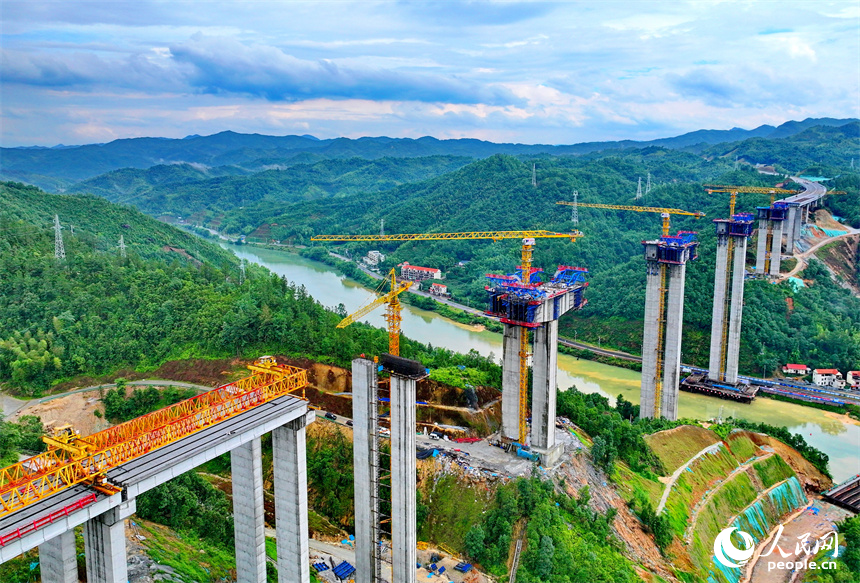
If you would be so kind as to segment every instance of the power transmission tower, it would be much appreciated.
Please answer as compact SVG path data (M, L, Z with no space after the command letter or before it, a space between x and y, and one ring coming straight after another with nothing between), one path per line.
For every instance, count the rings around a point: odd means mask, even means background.
M57 214L55 214L54 224L55 236L55 258L60 259L65 259L65 253L63 240L62 235L60 222Z
M126 246L124 242L124 237L125 236L121 235L119 240L119 244L120 254L122 258L126 258L127 254L126 253Z
M636 201L642 198L642 186L641 177L639 177L638 180L637 192L635 197Z
M578 191L574 190L573 193L573 198L572 213L571 220L573 225L576 226L578 225Z
M532 186L535 187L536 187L536 164L533 164L532 182Z
M737 155L734 162L734 170L737 170L739 166L739 159Z
M245 267L245 261L242 257L240 260L239 266L240 270L239 283L240 287L242 285L244 281L246 276Z
M380 236L384 236L384 218L382 219L380 219Z
M649 194L651 190L651 177L650 172L648 172L647 177L647 179L645 191L645 195Z

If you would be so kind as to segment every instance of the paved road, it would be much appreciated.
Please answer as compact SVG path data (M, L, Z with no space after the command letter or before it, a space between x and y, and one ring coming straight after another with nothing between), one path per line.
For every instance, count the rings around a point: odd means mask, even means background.
M822 240L803 253L796 253L792 256L797 260L795 267L789 273L780 276L777 282L781 282L795 276L800 272L807 267L809 258L817 252L821 247L838 239L860 234L860 229L853 229L844 234Z

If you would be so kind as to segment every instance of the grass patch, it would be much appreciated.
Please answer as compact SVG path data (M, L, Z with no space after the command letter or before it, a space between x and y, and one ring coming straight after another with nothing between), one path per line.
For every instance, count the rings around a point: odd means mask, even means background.
M707 429L695 426L682 426L676 428L644 436L645 441L654 453L660 460L664 468L669 475L687 462L700 451L720 441L719 436Z
M727 525L730 518L737 514L752 502L756 498L758 493L747 473L743 472L738 474L731 480L725 483L704 508L700 512L692 538L691 557L697 566L707 572L713 552L713 541L717 534Z
M429 513L418 534L420 540L431 542L443 542L459 552L465 552L464 538L466 534L472 526L483 522L483 515L492 503L492 494L482 489L472 488L451 475L444 475L436 484L430 493L424 496L424 503L429 506Z
M761 481L764 489L769 488L775 484L795 475L794 471L791 468L779 455L774 455L764 460L753 463L753 468Z
M615 467L616 470L612 478L623 498L629 503L633 500L637 490L644 492L655 509L658 505L663 491L664 485L658 481L649 478L633 471L625 464L618 463Z
M308 526L311 534L320 534L324 536L337 537L345 538L347 535L344 530L330 522L329 520L312 509L308 509Z
M737 463L730 453L724 447L720 447L719 452L706 454L694 462L689 469L682 472L667 499L664 511L668 516L673 531L679 536L683 535L688 523L691 508L700 500L716 481L722 479L737 467Z
M726 440L733 456L739 463L743 463L755 456L758 452L758 449L754 442L749 438L745 432L737 431L729 434Z
M213 545L191 534L175 532L165 527L144 521L138 519L137 524L146 538L142 543L147 548L147 553L152 560L171 569L174 577L188 583L214 583L235 577L235 557L232 550Z

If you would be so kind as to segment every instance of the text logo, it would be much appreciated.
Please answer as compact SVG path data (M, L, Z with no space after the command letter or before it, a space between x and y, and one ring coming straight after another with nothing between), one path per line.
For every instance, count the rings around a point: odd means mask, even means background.
M754 553L755 547L754 541L751 535L734 527L730 527L723 530L719 533L714 542L714 556L717 561L725 567L734 568L738 568L747 563ZM735 547L731 539L731 535L736 529L742 540L745 548L741 549Z

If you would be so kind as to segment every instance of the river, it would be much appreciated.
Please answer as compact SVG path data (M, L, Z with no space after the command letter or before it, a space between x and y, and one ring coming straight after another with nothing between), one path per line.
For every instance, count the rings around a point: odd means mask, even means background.
M760 398L748 406L696 394L680 392L679 412L680 417L703 419L729 416L786 427L792 431L803 435L809 443L830 455L830 469L837 483L860 472L860 425L817 409ZM248 261L267 267L271 271L305 287L310 295L325 306L333 308L342 303L350 314L369 300L371 294L366 288L333 272L329 266L283 251L232 245L221 242L222 246ZM412 339L464 353L472 349L485 356L492 354L499 360L502 353L501 335L455 322L431 312L404 305L402 316L402 333ZM641 374L635 371L559 354L558 361L558 385L562 390L574 386L582 392L603 394L611 399L620 394L630 401L638 404ZM384 328L384 310L380 309L364 318L371 324Z

